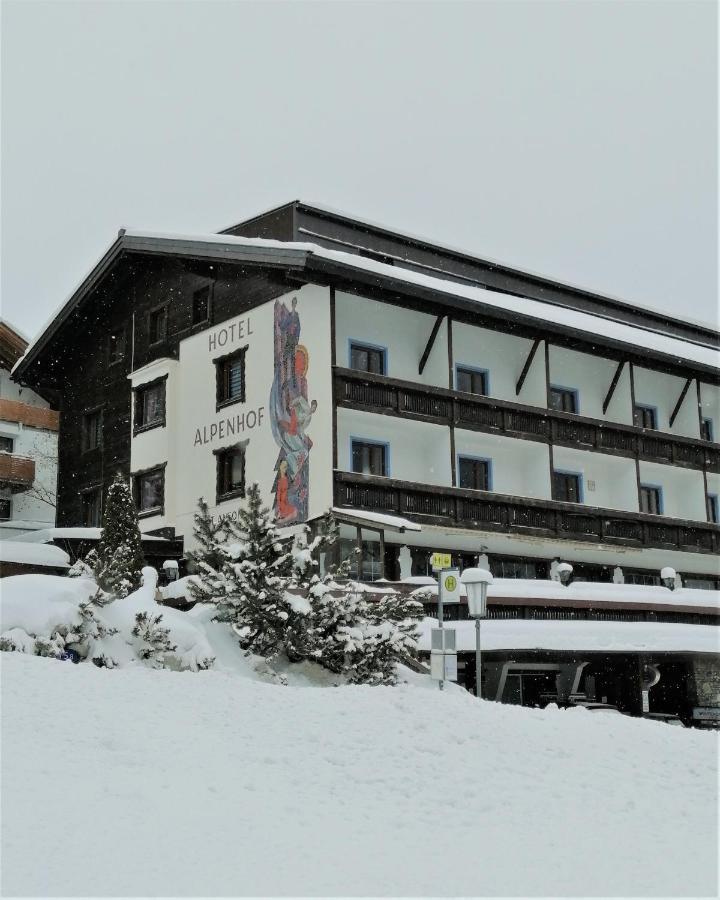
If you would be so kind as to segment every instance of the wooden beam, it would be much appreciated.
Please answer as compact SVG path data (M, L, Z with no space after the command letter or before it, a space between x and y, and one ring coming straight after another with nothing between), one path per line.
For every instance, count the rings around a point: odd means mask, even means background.
M669 421L669 426L672 427L691 384L693 379L692 377L688 377L672 412Z
M434 324L429 338L419 363L419 375L422 375L429 356L440 328L442 321L445 317L444 315L438 315Z
M602 410L603 414L606 413L613 396L621 375L623 369L627 360L621 360L617 367L613 377L608 391L603 403Z
M535 338L534 342L530 350L516 385L516 396L518 396L523 386L536 353L542 339L540 338Z

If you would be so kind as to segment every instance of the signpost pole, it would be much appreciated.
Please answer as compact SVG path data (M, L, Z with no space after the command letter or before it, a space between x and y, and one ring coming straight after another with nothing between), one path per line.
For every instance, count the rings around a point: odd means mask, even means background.
M476 641L476 652L475 656L476 670L476 697L481 700L481 680L482 676L481 663L481 622L479 617L475 619Z
M443 629L443 617L444 613L443 606L443 570L441 569L438 574L438 625L440 629ZM440 692L444 690L444 680L440 678L439 685Z

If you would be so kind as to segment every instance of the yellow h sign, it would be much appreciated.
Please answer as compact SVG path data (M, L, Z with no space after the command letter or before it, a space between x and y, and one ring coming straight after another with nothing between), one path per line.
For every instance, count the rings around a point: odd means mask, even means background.
M431 558L431 563L433 571L438 571L452 567L452 561L451 554L446 553L434 552Z

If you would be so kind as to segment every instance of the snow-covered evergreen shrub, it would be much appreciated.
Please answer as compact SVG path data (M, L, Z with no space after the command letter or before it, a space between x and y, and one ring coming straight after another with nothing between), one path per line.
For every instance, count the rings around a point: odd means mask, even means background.
M176 645L172 644L169 637L170 630L161 625L162 613L154 616L146 612L136 613L135 619L136 623L131 633L141 641L138 651L140 658L145 661L150 661L153 667L160 668L164 665L166 653L171 653L177 649Z
M228 527L223 520L216 524L210 515L207 502L201 497L198 502L198 511L194 513L193 533L198 546L196 550L188 551L187 557L195 569L193 581L189 583L188 588L191 596L198 602L215 602L216 597L225 593L227 583L223 573L223 568L227 560Z
M125 597L140 586L140 574L144 561L136 508L128 482L119 472L108 490L105 508L101 538L97 550L97 561L95 572L97 582L103 590L119 598Z

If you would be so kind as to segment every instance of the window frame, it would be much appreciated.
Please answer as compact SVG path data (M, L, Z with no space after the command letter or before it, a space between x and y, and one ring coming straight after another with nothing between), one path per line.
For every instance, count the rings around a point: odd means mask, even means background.
M384 376L388 375L388 348L382 345L378 345L362 340L354 338L348 338L348 368L353 371ZM382 364L382 371L378 373L371 372L370 370L358 369L353 366L352 355L354 349L376 352L380 353Z
M214 281L208 281L207 283L197 288L192 291L190 314L191 324L191 328L212 324L213 318L213 305L214 285ZM205 319L195 319L195 299L200 293L207 291L207 314Z
M237 498L244 498L246 494L246 449L248 445L248 439L237 443L213 450L213 454L216 459L216 503L219 504ZM242 459L242 487L223 491L223 480L226 470L226 458L233 453L239 453Z
M633 425L642 429L656 431L658 430L658 408L650 404L640 403L636 402L633 409ZM653 425L649 426L642 424L638 421L638 411L641 411L645 413L650 413Z
M720 502L717 494L711 493L706 493L706 511L708 522L712 524L720 524Z
M101 484L97 484L80 490L81 512L83 527L102 527L103 513L103 493ZM86 498L93 494L97 497L98 509L98 520L97 524L91 524L87 523L85 518L86 506Z
M464 453L458 453L456 456L456 466L457 486L463 489L470 490L474 490L490 492L493 490L493 462L492 458L482 457ZM486 467L486 476L487 486L484 488L469 488L463 487L460 483L460 463L464 460L476 463L484 463Z
M0 514L0 522L7 522L12 520L13 508L13 501L12 496L0 496L0 505L7 503L8 514L6 518Z
M490 390L490 374L489 369L467 365L463 363L456 363L454 370L454 387L456 391L468 394L472 396L489 396ZM469 391L471 392L463 391L458 385L458 375L461 370L468 373L481 376L484 390L481 392Z
M132 474L132 492L137 511L138 519L156 516L163 516L165 513L165 471L167 466L167 462L137 471ZM162 501L160 505L146 509L141 509L141 499L140 480L156 473L161 474L162 480Z
M0 449L0 453L1 452L12 454L15 452L15 445L16 435L0 435L0 442L9 441L11 445L9 449Z
M153 380L133 387L133 437L139 434L159 427L166 427L167 421L167 389L168 373ZM160 385L163 385L163 411L162 418L148 423L142 421L138 422L138 410L143 408L141 402L141 394Z
M249 345L245 345L213 360L216 374L216 412L234 404L246 402L247 375L246 370L246 355ZM225 372L227 367L236 359L240 359L242 364L241 383L241 391L238 397L225 397L226 379Z
M106 358L108 368L116 366L125 360L127 349L127 325L125 323L116 330L116 335L108 333L106 344ZM114 336L122 338L122 353L115 358L111 357L111 342Z
M582 472L552 468L551 491L552 499L557 502L581 504L585 504L584 483L584 473ZM576 477L577 482L578 492L578 498L576 501L565 499L560 499L555 496L555 475Z
M169 302L166 301L151 308L148 312L148 342L150 347L157 346L167 341L168 335ZM163 327L161 336L153 339L152 330L152 325L153 317L159 313L163 313Z
M104 443L104 414L103 416L104 404L85 410L82 415L81 430L81 454L90 453L97 450L102 450ZM99 430L100 438L97 444L89 446L87 440L88 430L87 425L89 417L97 415L99 418Z
M664 515L664 502L663 489L662 485L640 482L639 487L639 499L640 511L642 514L653 515ZM652 491L657 492L657 501L658 511L654 513L646 510L642 509L642 502L643 490Z
M390 444L387 442L359 436L350 436L350 471L356 474L366 475L366 477L382 477L391 478L390 451ZM380 447L384 448L384 467L385 471L379 475L371 473L356 472L353 467L354 447L355 443L363 445Z
M714 441L714 423L712 418L703 416L701 419L701 439L705 441L713 443ZM705 431L707 431L707 436L705 436Z
M573 400L574 409L570 411L563 409L557 409L548 402L548 409L554 412L558 412L571 415L580 415L580 409L579 389L552 383L548 387L548 401L551 400L553 392L560 392L572 396Z

